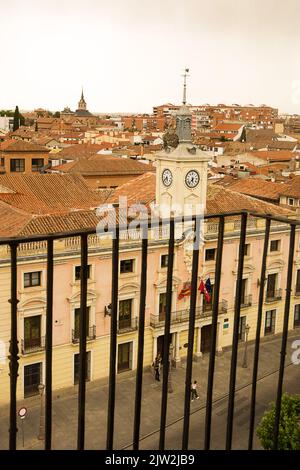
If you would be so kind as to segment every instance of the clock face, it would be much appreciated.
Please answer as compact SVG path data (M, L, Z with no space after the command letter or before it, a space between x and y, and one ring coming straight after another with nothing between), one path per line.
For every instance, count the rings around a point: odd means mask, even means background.
M164 185L168 187L169 186L171 185L173 178L172 173L169 169L165 169L162 174L162 180Z
M199 173L195 170L191 170L186 174L185 181L186 185L190 188L194 188L199 184L200 176L199 178Z

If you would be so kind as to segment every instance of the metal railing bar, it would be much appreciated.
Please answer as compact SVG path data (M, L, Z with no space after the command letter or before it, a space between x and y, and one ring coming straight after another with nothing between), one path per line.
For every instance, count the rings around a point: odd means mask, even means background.
M142 386L143 378L144 341L145 313L147 284L147 262L148 240L145 232L142 241L141 266L141 276L139 314L138 337L137 367L136 376L135 403L134 423L133 438L133 449L138 451L139 447L140 428L141 418ZM143 227L143 232L147 231L148 227Z
M16 397L18 372L19 365L18 361L19 359L18 352L19 354L17 334L17 306L18 302L17 295L17 243L10 244L11 256L11 298L9 301L11 304L11 334L9 352L9 364L10 386L10 416L9 439L9 450L16 450L17 432L17 411L16 407L17 403Z
M24 243L42 241L51 239L55 240L74 237L84 235L82 234L89 235L96 234L96 227L89 228L84 228L70 231L58 232L51 234L41 234L10 237L0 237L0 245L3 245L15 243ZM250 216L267 219L270 215L251 212L244 210L245 211L233 212L228 212L223 214L218 213L212 214L207 214L203 215L203 220L218 219L221 215L226 218L229 217L240 216L245 213L246 213ZM148 225L148 228L153 228L168 225L172 220L175 224L182 222L182 217L174 217L176 218L167 219L151 220L147 221ZM271 220L282 222L288 225L300 226L300 220L271 215ZM128 223L105 228L104 232L109 233L114 232L118 226L119 231L130 229L129 221ZM199 216L194 215L192 216L187 216L185 220L186 222L193 221ZM142 227L143 221L135 227L138 229Z
M116 378L116 369L117 347L118 312L118 288L119 266L119 240L120 234L118 226L115 232L115 238L113 239L112 262L112 279L111 302L111 317L110 340L110 356L109 379L108 407L107 426L107 439L106 446L107 450L113 450L114 426L115 400Z
M255 419L256 390L256 386L258 371L259 356L260 344L260 340L262 320L262 316L264 300L264 293L266 273L266 266L269 243L270 229L271 225L271 221L268 217L266 220L266 225L261 269L260 284L259 296L258 309L256 331L254 358L252 380L252 386L250 406L249 438L248 443L248 450L252 450L253 446L254 427Z
M212 409L214 376L215 364L216 345L219 305L219 299L221 279L222 259L223 250L224 228L225 222L224 217L221 216L219 220L218 243L217 248L217 252L215 274L214 294L213 303L212 324L210 354L208 376L206 409L205 428L204 450L210 450L211 430Z
M86 391L87 354L86 351L87 306L87 292L88 270L88 244L87 235L83 234L81 237L81 273L80 296L80 315L79 328L80 332L79 345L79 381L78 404L78 423L77 446L77 450L84 450L85 438L85 413Z
M170 228L168 252L167 286L166 297L166 316L164 333L163 370L163 381L162 390L161 411L160 430L159 443L159 450L164 450L165 446L166 419L167 413L167 401L169 373L169 351L171 318L172 296L172 291L174 252L174 246L175 226L174 219L170 221Z
M184 403L184 415L182 441L182 450L187 450L189 441L190 411L191 388L194 345L196 311L197 295L198 270L199 264L199 246L200 228L201 220L196 218L194 232L195 233L192 266L191 289L189 320L188 345L186 368L185 390Z
M226 442L226 450L231 450L232 441L234 408L235 390L236 377L237 359L238 347L239 337L238 339L239 330L240 308L242 292L242 282L244 261L245 245L247 225L247 213L243 213L241 217L241 226L239 248L239 255L237 277L234 314L234 325L233 336L232 351L230 373L229 393L227 421Z
M45 450L51 450L52 430L52 354L53 332L53 240L48 240L47 247L47 295L46 318L46 353L45 351L46 365L45 390Z
M257 213L252 211L248 211L248 215L251 216L264 219L271 219L272 221L276 221L284 223L288 225L293 225L297 226L300 225L300 220L295 219L291 219L287 217L279 216L274 215Z
M292 288L292 281L293 267L295 244L295 225L291 225L290 241L289 248L288 267L286 285L286 294L285 301L284 318L282 336L282 340L280 356L280 365L278 378L278 382L276 404L275 412L274 431L274 450L278 450L279 427L280 423L281 405L283 382L284 371L286 351L288 331L288 327L290 308L290 300Z

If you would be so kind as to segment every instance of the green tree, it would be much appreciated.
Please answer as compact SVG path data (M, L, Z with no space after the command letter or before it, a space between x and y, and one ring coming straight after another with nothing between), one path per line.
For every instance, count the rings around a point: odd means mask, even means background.
M20 126L20 115L19 111L18 106L16 106L13 119L13 131L15 132Z
M300 395L293 395L283 394L281 404L281 409L279 430L278 443L278 450L300 450ZM274 446L274 434L275 412L275 405L273 401L271 404L271 409L264 414L256 431L262 445L265 450L271 450Z
M0 116L12 117L14 116L14 112L11 110L0 110Z

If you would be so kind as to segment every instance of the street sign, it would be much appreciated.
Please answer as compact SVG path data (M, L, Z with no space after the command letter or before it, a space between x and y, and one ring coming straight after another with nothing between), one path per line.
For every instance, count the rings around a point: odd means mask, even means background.
M22 438L23 448L25 444L24 435L24 420L26 416L27 412L27 408L25 407L23 407L19 409L18 414L21 420Z
M27 413L27 409L26 407L22 407L18 412L19 417L22 419L24 419L25 418Z

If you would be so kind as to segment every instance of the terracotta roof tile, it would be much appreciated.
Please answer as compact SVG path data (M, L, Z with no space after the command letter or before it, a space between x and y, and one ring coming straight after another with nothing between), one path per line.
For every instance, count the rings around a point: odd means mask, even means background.
M40 234L46 233L47 234L67 231L78 230L85 228L95 228L99 221L95 211L89 210L91 211L78 211L66 214L57 214L32 217L22 228L19 233L19 235L30 235L39 233Z
M35 174L33 175L0 175L0 199L13 207L19 208L33 214L50 213L61 211L65 212L74 209L88 209L92 207L97 207L102 201L101 196L90 189L83 178L79 175L41 174ZM5 188L9 188L10 192L5 191ZM11 195L11 190L15 192Z
M113 175L118 174L127 175L125 174L139 175L152 170L155 170L153 166L149 164L144 164L129 158L122 158L110 155L103 155L97 154L92 158L79 160L54 167L54 171L58 170L64 173L78 173L84 175L90 174L105 175Z
M13 140L2 142L4 143L0 143L0 151L11 152L43 152L48 153L49 149L34 143L20 140L15 140L11 139Z
M254 156L263 160L268 161L289 161L292 159L293 155L294 154L290 151L286 150L280 150L276 151L258 151L248 152L249 157L250 156Z
M77 145L72 145L63 149L58 153L55 154L56 158L58 155L60 159L75 160L82 158L87 158L96 153L104 147L102 145L92 144L75 144Z
M244 209L264 213L275 213L287 216L293 214L293 212L273 204L258 200L252 197L242 194L238 194L232 190L221 187L214 184L209 184L207 191L207 214L223 213L235 211L239 211ZM116 188L116 189L111 197L109 197L107 202L117 203L120 196L126 196L128 199L128 204L139 203L144 203L148 205L155 200L155 189L156 179L155 174L147 173Z
M282 183L271 182L258 178L248 178L246 179L242 179L233 183L230 187L231 190L251 196L256 197L274 200L275 201L279 200L279 195L283 185Z
M15 208L10 207L0 201L0 216L1 220L0 229L0 236L13 236L19 233L22 228L31 220L31 215L27 214L22 211Z
M281 192L280 190L280 195L283 195L291 197L300 198L300 176L295 176L295 177L287 181L282 187Z

